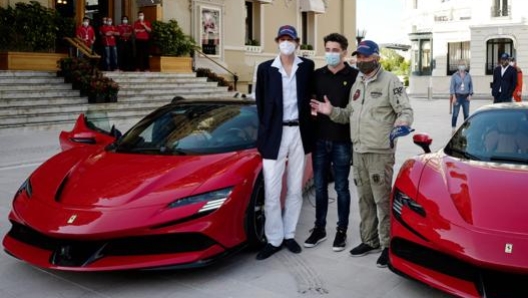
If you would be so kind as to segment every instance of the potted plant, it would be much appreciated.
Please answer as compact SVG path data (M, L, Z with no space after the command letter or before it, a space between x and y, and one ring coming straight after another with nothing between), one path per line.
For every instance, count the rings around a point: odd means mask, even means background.
M299 54L304 57L311 57L315 56L315 52L313 46L310 44L301 44Z
M119 89L119 86L117 82L110 78L108 78L107 84L107 88L106 101L109 102L117 102L117 97Z
M66 56L66 54L58 54L54 53L58 33L63 31L57 25L59 23L58 19L62 18L55 10L44 7L37 1L31 1L28 3L20 2L16 3L14 8L10 6L6 8L0 7L0 69L27 70L57 70L56 60Z
M196 73L197 77L207 77L207 81L213 82L217 82L219 87L220 86L228 87L228 91L233 91L234 89L233 85L228 82L225 78L211 71L210 69L206 68L198 68L197 70L196 68Z
M248 52L251 52L258 53L262 52L262 48L259 41L255 39L249 39L245 44L247 53Z
M191 55L194 49L197 45L193 38L185 34L175 20L169 20L168 22L158 21L154 21L152 24L152 34L153 56L150 57L150 66L152 71L169 72L192 72L192 60Z

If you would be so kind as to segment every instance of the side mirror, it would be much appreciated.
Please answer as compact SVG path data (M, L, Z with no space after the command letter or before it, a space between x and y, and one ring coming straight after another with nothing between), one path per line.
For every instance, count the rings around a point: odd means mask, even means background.
M110 133L117 141L120 137L121 139L122 134L121 131L116 128L115 129L115 125L112 125L110 132Z
M431 153L430 146L432 143L432 138L427 134L424 133L421 133L413 135L413 142L424 150L425 153Z

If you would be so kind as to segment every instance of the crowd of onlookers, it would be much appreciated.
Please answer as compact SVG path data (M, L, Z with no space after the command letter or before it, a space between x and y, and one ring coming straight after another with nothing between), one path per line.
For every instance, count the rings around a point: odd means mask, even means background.
M149 41L152 27L149 21L145 20L144 12L139 11L137 20L130 25L128 16L122 16L120 25L114 25L111 17L103 17L101 26L96 29L90 24L90 18L84 17L82 24L76 31L76 36L84 41L85 45L91 49L92 53L96 53L102 56L100 68L109 71L149 71ZM77 55L82 56L80 52Z

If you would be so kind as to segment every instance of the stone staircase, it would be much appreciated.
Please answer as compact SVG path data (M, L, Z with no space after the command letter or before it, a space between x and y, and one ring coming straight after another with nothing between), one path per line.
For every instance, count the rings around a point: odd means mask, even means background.
M170 102L176 95L188 98L233 97L234 93L228 91L226 87L219 87L216 82L207 82L206 77L196 77L195 73L183 74L125 72L106 72L105 75L115 80L120 86L117 103L89 104L87 97L80 97L79 90L72 90L71 84L65 84L63 77L57 77L54 72L17 71L0 71L0 132L10 131L22 129L43 129L59 126L65 129L70 129L80 113L93 112L100 112L107 115L111 122L133 122L137 121L155 109Z

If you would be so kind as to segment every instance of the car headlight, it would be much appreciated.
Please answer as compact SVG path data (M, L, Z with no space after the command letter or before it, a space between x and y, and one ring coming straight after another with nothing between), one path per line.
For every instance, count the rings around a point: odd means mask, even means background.
M409 197L409 196L397 189L396 189L393 200L393 205L392 207L394 212L399 216L401 216L402 210L404 206L409 208L411 210L423 217L427 216L426 215L425 209L417 202Z
M203 202L207 202L197 213L212 211L220 208L230 195L232 191L233 187L229 187L219 190L210 192L188 197L176 200L168 205L168 208L175 208L198 203Z

